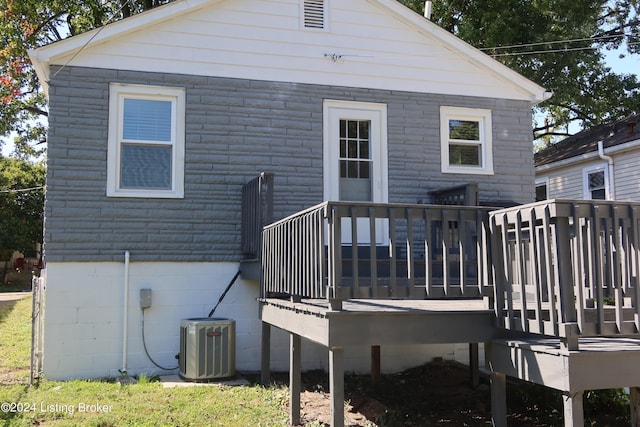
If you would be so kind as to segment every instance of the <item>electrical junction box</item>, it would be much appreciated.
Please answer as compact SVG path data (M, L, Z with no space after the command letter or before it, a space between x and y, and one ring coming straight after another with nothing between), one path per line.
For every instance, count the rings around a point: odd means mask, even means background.
M151 307L152 299L152 290L148 288L143 288L145 289L140 289L140 305L141 309L145 309Z

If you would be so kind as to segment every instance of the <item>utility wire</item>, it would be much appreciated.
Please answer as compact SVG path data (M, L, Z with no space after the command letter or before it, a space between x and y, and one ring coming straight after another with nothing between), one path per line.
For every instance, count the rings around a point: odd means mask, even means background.
M592 50L598 48L591 46L586 47L564 48L532 51L512 52L492 54L488 55L494 58L498 57L513 56L519 56L539 54L550 53L556 53L573 51ZM629 46L638 45L640 42L635 42L633 43L629 43Z
M107 24L111 23L114 18L131 2L131 0L127 0L119 9L115 11L111 17L101 26L97 30L80 48L79 50L74 53L74 55L54 73L53 75L54 79L60 71L61 71L82 52L102 31L106 26Z
M622 37L632 37L640 35L640 32L636 32L629 34L622 34L593 37L572 39L551 41L531 43L510 45L503 46L499 46L487 48L480 48L481 51L493 50L506 49L519 48L550 45L565 43L570 43L584 41L592 41L608 39Z
M20 189L14 189L4 190L0 190L0 193L16 193L27 192L35 190L44 189L44 186L37 186L39 187L35 187Z

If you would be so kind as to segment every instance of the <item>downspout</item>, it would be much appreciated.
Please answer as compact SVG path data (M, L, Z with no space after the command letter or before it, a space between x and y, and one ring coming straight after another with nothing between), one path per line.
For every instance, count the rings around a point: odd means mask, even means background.
M124 254L124 292L123 307L124 311L123 322L123 343L122 366L120 373L124 376L128 375L127 371L128 353L128 316L129 294L129 277L130 255L128 249Z
M604 154L603 142L601 139L598 143L598 154L601 159L608 162L608 167L609 189L609 200L616 200L615 189L614 166L614 161L612 157Z

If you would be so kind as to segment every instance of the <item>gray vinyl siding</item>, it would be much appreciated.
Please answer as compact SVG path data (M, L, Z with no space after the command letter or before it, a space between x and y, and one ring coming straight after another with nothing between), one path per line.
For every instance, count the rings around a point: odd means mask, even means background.
M236 261L240 259L240 197L242 185L264 171L275 173L275 216L282 217L322 201L323 188L323 99L386 103L388 107L389 202L428 201L428 191L466 182L479 182L481 200L533 201L534 177L531 137L531 109L527 102L507 100L411 93L405 92L153 73L68 67L53 69L50 87L50 102L45 237L46 261L120 261L127 249L134 261ZM185 195L182 199L106 198L109 85L113 82L186 87ZM441 174L440 169L439 109L441 105L492 109L495 176Z

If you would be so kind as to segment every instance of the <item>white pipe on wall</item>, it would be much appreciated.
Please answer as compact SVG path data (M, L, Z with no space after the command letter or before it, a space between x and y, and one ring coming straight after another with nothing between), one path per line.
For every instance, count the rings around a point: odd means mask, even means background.
M609 191L609 200L616 200L615 189L614 165L614 161L612 157L604 154L603 142L601 139L598 143L598 154L601 159L608 162L608 169Z
M123 321L123 345L122 364L122 368L120 371L122 375L127 375L128 349L128 317L129 295L129 277L130 255L128 249L124 254L124 289L123 308L124 312Z

